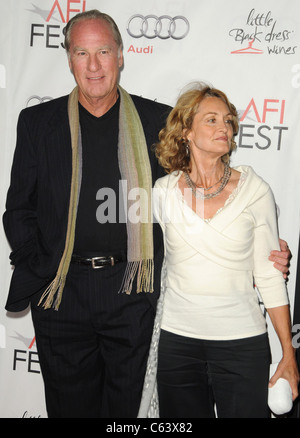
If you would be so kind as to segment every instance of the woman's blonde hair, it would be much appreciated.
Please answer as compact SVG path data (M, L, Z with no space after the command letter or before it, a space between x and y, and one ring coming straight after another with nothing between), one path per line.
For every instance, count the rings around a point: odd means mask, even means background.
M228 99L225 93L206 84L198 83L190 89L181 94L175 106L167 118L166 126L159 132L159 142L155 146L155 153L161 166L169 173L177 170L190 171L190 157L187 146L188 142L183 133L190 131L196 113L201 102L207 97L215 97L219 98L228 106L230 114L233 116L233 137L237 135L239 126L237 112L235 107ZM223 156L222 159L225 162L229 162L231 152L236 149L236 143L232 137L230 152Z

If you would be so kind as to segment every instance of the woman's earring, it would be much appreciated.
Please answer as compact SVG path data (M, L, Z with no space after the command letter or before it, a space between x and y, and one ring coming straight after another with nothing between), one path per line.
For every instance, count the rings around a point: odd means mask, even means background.
M186 149L186 155L189 156L190 152L190 140L188 139L187 138L185 143Z

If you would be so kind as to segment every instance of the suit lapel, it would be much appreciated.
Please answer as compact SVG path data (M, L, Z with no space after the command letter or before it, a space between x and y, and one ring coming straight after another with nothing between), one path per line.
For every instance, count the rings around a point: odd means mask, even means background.
M49 121L48 125L45 129L45 135L41 160L43 167L43 179L48 183L48 189L51 193L51 197L59 214L65 211L68 207L70 195L70 191L72 170L72 158L71 143L69 125L66 107L65 105L61 105L53 116Z

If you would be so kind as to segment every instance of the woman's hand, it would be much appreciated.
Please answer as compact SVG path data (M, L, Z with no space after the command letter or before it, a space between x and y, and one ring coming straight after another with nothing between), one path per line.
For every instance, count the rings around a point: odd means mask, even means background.
M288 357L283 356L283 357L279 364L275 373L272 377L269 382L269 388L275 385L278 379L281 378L285 379L289 382L292 392L293 401L298 397L299 393L298 394L299 377L299 373L295 356L292 352Z
M290 258L291 260L292 255L289 249L287 242L281 239L279 239L280 249L280 251L272 251L269 258L270 261L274 262L274 267L283 273L284 278L287 279L289 274Z

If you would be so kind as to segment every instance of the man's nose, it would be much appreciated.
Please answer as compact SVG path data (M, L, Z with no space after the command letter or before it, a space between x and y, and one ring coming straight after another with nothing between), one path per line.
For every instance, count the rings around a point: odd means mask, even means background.
M101 63L99 57L98 58L97 54L92 54L89 56L89 60L88 67L90 71L96 71L101 67Z

